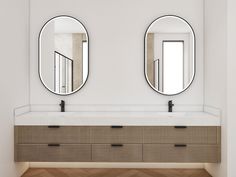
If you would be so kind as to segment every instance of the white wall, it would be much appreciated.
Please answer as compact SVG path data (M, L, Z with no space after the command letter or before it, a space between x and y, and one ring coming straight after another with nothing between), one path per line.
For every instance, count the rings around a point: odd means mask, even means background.
M1 1L0 12L1 19L0 38L1 39L0 46L0 56L1 60L0 69L0 79L1 83L0 94L0 105L1 109L0 114L0 175L2 177L19 177L23 171L27 168L28 163L14 163L14 122L13 109L18 106L29 104L29 86L28 77L29 73L28 66L28 7L28 0L7 0Z
M205 100L204 98L205 105L212 107L221 109L222 123L222 162L219 164L206 164L206 169L215 177L227 177L227 132L226 101L226 65L227 61L226 34L227 30L226 25L226 0L206 0L205 3L205 57L204 67L205 67L204 73L205 79L204 86L205 84Z
M203 106L203 7L203 0L140 0L121 0L117 1L103 0L98 1L88 0L85 1L81 0L49 0L31 0L31 13L30 26L31 30L30 37L30 59L31 63L30 80L30 101L32 105L58 104L60 99L65 99L68 104L109 104L113 105L120 104L167 104L167 100L174 99L175 104ZM149 24L156 18L166 14L176 14L186 19L193 27L196 33L197 45L197 70L196 77L191 87L185 92L180 95L172 97L163 96L153 91L145 80L144 73L144 34ZM84 24L88 31L90 39L90 71L88 80L84 87L77 93L66 97L61 97L53 94L46 90L41 83L38 76L38 38L39 30L46 21L52 17L60 14L66 14L77 18Z
M228 51L227 70L227 117L228 149L228 177L235 177L236 175L236 164L235 166L236 160L236 115L235 111L236 101L235 103L236 97L236 78L235 80L236 72L236 57L235 53L236 47L236 19L235 21L236 13L236 1L234 0L228 0L227 11L227 23L228 21L227 28L228 26L227 35L227 47Z
M1 41L0 46L2 50L0 51L2 63L0 67L1 93L0 145L1 152L0 165L0 177L17 177L27 167L27 163L14 163L13 151L14 147L13 132L13 108L29 104L29 92L31 104L57 104L59 99L63 98L72 104L164 104L169 99L173 98L179 104L206 105L222 109L222 163L217 165L211 164L206 165L207 170L211 172L214 177L227 177L226 169L228 160L228 177L234 177L236 173L235 169L236 125L234 112L235 100L235 87L236 64L235 59L236 23L234 18L236 14L235 9L235 0L228 0L228 65L226 61L226 0L205 0L205 53L203 57L203 0L181 0L177 1L171 0L144 0L140 1L130 0L111 1L107 0L94 1L70 0L52 1L42 0L31 0L30 64L30 80L31 84L29 91L28 71L28 13L28 0L6 0L1 2L1 16L3 17L0 30ZM166 14L175 14L181 16L191 23L195 31L197 40L197 69L196 78L189 90L182 94L174 97L164 97L153 91L146 83L143 72L143 39L145 31L150 22L159 16ZM38 33L45 21L54 16L61 14L71 15L82 21L88 30L90 39L90 76L88 81L81 91L73 95L66 97L60 97L52 94L45 89L39 81L37 64L38 56L37 46ZM228 150L229 157L227 160L227 142L226 133L229 135ZM226 119L226 92L228 90L227 99L228 106L227 110L228 118ZM203 79L203 60L205 65L205 83ZM205 91L205 100L203 94L203 87ZM226 124L228 120L228 128L226 132ZM228 79L226 83L226 72Z

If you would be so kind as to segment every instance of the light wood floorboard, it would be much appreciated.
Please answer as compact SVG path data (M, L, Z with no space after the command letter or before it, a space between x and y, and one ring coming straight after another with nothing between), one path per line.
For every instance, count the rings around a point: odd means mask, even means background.
M203 169L85 169L87 168L81 169L70 169L66 168L60 169L50 168L46 169L34 168L35 169L30 169L21 177L212 177Z

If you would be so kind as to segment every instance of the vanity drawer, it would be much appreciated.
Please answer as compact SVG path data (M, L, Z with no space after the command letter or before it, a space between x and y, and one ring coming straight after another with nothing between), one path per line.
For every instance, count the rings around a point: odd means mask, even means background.
M52 145L35 145L26 144L22 145L17 145L16 148L16 161L19 162L87 162L91 161L91 146L90 144L70 145L65 145L65 144L58 146L56 144Z
M142 160L142 144L121 144L123 145L116 144L110 145L112 144L93 144L92 147L92 161L97 162L141 162Z
M217 127L209 127L197 126L191 127L179 126L173 127L175 126L160 126L158 127L144 127L143 130L143 139L144 143L179 143L200 144L217 144L219 140L219 132L217 131L221 130Z
M142 143L142 127L131 127L124 126L126 127L120 126L101 126L99 127L91 127L91 143Z
M17 126L16 128L15 126L15 131L17 139L16 138L16 143L21 144L40 144L57 143L61 143L63 144L70 143L74 144L79 143L90 143L90 136L89 127L83 126L85 127L71 126L65 126L61 127L55 126Z
M175 144L144 144L143 147L143 156L144 162L190 162L201 163L205 162L212 163L220 162L220 146L216 145L195 145L189 144L185 147L182 145L177 145L177 148Z

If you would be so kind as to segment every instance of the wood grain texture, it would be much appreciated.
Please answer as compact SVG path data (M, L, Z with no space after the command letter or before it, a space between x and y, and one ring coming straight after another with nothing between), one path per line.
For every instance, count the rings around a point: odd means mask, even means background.
M91 143L142 143L142 127L134 126L125 126L122 128L112 128L109 126L102 126L98 127L91 127Z
M57 128L50 128L46 126L15 126L15 129L17 141L18 144L38 144L59 143L65 143L63 144L70 143L74 144L77 143L90 143L90 128L85 126L64 126Z
M212 177L203 169L30 169L21 177Z
M109 144L93 144L92 147L92 161L97 162L141 162L142 160L142 144L123 144L123 146L121 147L113 147Z
M191 162L202 163L206 162L211 163L216 163L220 161L219 153L219 146L217 145L194 145L190 144L185 147L175 147L174 144L144 144L143 147L143 158L144 162Z
M91 146L90 144L86 144L66 145L64 144L57 147L39 144L37 145L31 145L27 144L25 145L18 145L17 148L17 153L16 158L15 160L19 162L25 161L26 162L81 162L87 162L91 161Z
M176 128L172 126L162 126L164 127L158 126L154 126L152 127L144 127L143 130L143 143L178 143L199 144L217 144L217 131L218 127L212 127L194 126L183 128Z
M127 126L115 128L108 126L81 127L77 126L64 126L57 128L49 128L46 126L17 126L15 129L15 162L87 162L92 161L99 162L138 162L142 161L147 162L211 162L217 163L221 161L221 147L220 143L221 139L221 127L195 127L191 126L186 128L179 128L171 126L152 126L148 127L136 126ZM186 144L187 148L175 148L174 144ZM60 144L60 147L49 147L47 146L52 143ZM111 144L123 144L123 147L111 147Z

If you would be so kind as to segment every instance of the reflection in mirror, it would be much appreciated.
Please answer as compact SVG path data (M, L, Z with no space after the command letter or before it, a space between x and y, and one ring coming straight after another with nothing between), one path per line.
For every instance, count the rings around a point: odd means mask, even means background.
M159 18L153 22L148 28L145 35L145 75L148 82L151 87L156 91L163 94L168 95L174 95L182 92L188 88L192 82L195 74L195 35L193 30L189 23L183 19L176 16L168 15Z
M87 79L88 75L88 35L86 30L84 26L76 19L72 17L66 16L59 16L53 18L46 23L41 30L39 37L39 72L40 78L45 87L55 94L63 95L67 95L73 93L77 91L83 86Z

